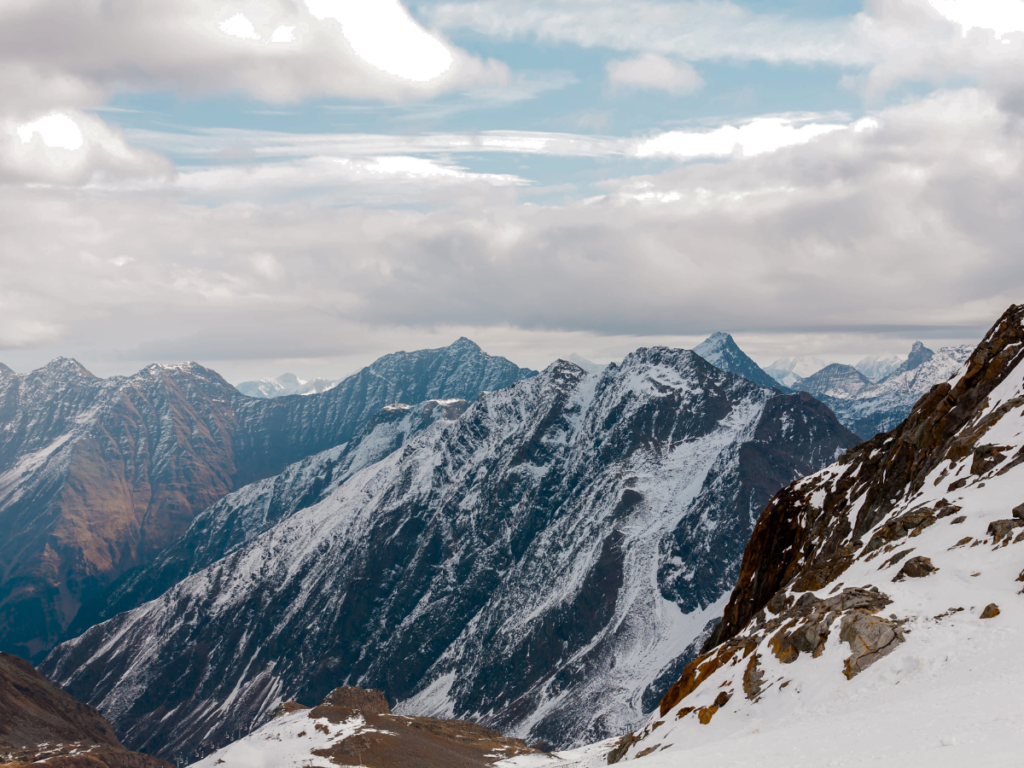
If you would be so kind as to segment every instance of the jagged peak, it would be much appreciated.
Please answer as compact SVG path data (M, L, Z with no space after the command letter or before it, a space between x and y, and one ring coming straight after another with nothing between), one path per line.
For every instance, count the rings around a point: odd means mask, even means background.
M462 336L454 342L447 348L452 349L469 349L483 352L482 348L472 340L464 336Z
M36 374L50 375L69 374L77 375L85 378L97 378L76 359L61 356L52 360L42 367L32 372Z
M15 375L15 372L8 366L0 362L0 376L4 376Z

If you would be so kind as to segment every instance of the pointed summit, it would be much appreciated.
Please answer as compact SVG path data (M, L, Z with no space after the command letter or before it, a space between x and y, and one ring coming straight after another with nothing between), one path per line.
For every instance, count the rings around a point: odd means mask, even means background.
M779 383L758 366L755 362L740 349L730 334L718 331L692 350L693 352L708 362L722 370L742 376L759 385L770 388L780 389Z

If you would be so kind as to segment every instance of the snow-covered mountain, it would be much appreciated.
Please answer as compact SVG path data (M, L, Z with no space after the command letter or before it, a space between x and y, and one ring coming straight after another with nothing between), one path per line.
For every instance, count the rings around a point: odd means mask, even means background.
M934 353L916 341L911 353L887 379L873 384L862 374L850 366L832 365L794 385L798 389L811 392L834 411L842 423L865 439L894 428L909 414L914 404L936 384L946 381L955 374L974 349L968 345L942 348Z
M502 766L593 766L644 759L643 766L700 766L885 765L948 768L970 765L1013 766L1021 764L1021 729L1014 718L1024 677L1024 601L1022 597L1024 526L1024 306L1012 306L950 381L934 386L898 428L856 448L833 465L780 491L761 515L745 553L738 583L710 640L667 693L644 727L620 740L610 754L572 760L559 756L504 762Z
M564 746L619 733L641 722L702 640L707 620L721 611L755 518L777 488L828 463L857 440L808 394L783 394L718 369L687 350L640 349L596 376L562 360L538 376L481 396L458 420L437 419L397 450L333 486L312 470L304 475L321 488L310 507L290 501L306 489L298 467L280 483L293 489L277 496L265 486L238 494L211 516L223 530L252 530L245 521L261 521L273 496L286 512L275 525L252 538L232 533L243 546L180 581L158 598L109 620L54 650L41 667L54 680L101 709L130 744L170 756L204 753L263 723L282 699L315 702L341 683L382 689L400 714L465 717L511 735Z
M696 354L720 369L742 376L755 383L768 388L777 388L780 384L763 370L748 356L742 351L729 334L718 331L693 349Z
M466 338L444 349L387 355L322 395L264 400L245 397L213 371L194 363L171 366L152 365L132 376L98 379L75 361L61 358L30 374L0 373L0 648L37 660L63 636L84 602L96 601L118 575L151 559L186 531L196 515L236 488L279 473L298 460L350 441L389 402L420 402L433 398L475 398L480 391L499 388L536 373L484 353Z
M327 379L316 377L309 381L301 379L289 372L277 377L242 382L235 386L239 392L248 396L258 398L272 398L293 395L304 395L315 394L327 391L337 385L342 379Z
M833 363L813 374L800 380L795 386L798 390L809 392L819 398L844 399L850 399L855 398L872 384L869 378L852 366L837 363Z
M812 375L834 362L822 358L811 356L798 356L790 358L782 358L775 361L764 370L775 380L784 386L792 388L802 379Z
M886 378L893 373L905 360L895 355L890 356L869 356L860 360L854 367L872 381L876 383Z

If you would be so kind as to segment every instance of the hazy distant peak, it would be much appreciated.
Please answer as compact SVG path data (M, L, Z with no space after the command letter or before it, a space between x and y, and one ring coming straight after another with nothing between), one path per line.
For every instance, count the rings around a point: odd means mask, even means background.
M587 359L576 353L572 353L565 359L577 365L590 373L600 374L607 366L607 364L596 363Z

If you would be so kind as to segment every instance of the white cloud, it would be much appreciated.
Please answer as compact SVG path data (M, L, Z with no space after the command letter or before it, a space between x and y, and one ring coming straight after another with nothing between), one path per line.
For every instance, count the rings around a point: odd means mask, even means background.
M189 95L238 91L269 102L291 102L321 95L393 101L506 82L509 72L503 64L474 57L421 28L396 0L378 0L370 4L353 0L231 0L214 4L204 0L165 0L158 4L125 3L109 14L104 4L69 0L36 0L31 3L0 3L0 101L6 114L50 109L94 107L117 88L172 89Z
M42 115L21 124L14 120L0 118L0 183L34 183L78 186L94 182L122 182L126 179L142 177L166 183L173 175L173 168L167 160L153 151L130 146L120 133L95 116L73 110Z
M608 62L607 69L609 81L614 85L636 88L665 90L671 93L684 95L696 92L704 85L704 81L690 64L680 61L673 61L655 53L645 53L633 58Z
M640 142L634 150L637 157L668 156L683 158L735 155L753 156L776 151L782 148L806 143L817 137L836 131L848 129L846 125L806 122L799 124L792 119L781 117L760 117L739 126L726 125L707 132L671 131ZM858 131L871 126L867 123L859 123Z
M960 25L965 37L972 29L991 30L999 38L1014 32L1024 32L1024 1L1020 0L929 0L930 4L944 16Z

